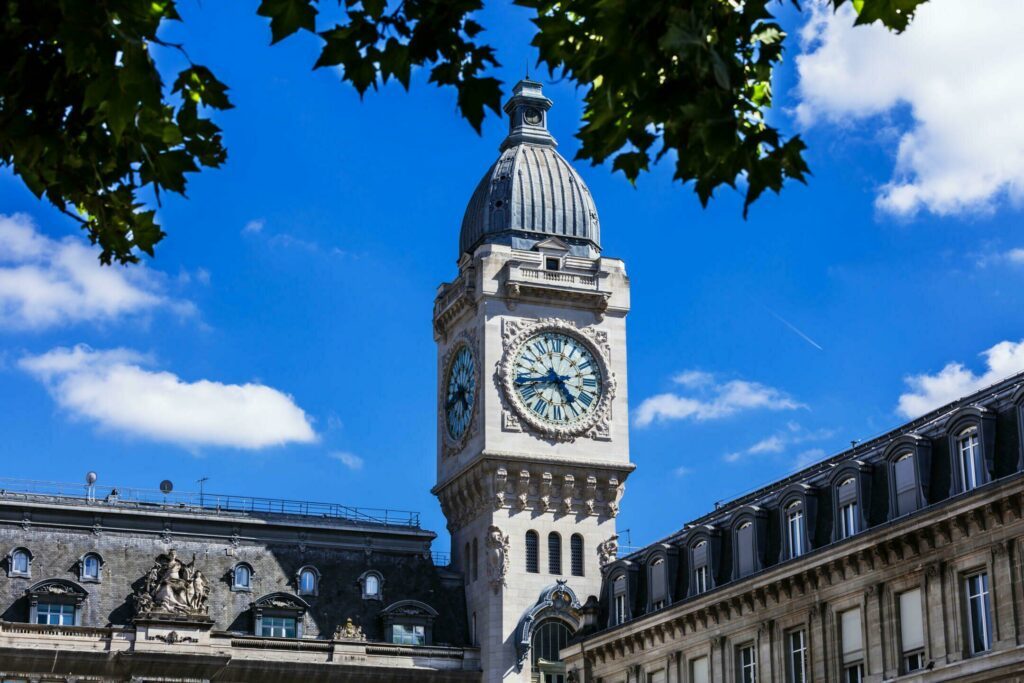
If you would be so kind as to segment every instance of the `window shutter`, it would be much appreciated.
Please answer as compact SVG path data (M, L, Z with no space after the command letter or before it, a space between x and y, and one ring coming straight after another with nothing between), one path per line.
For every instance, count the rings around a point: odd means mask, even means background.
M650 572L651 580L651 603L665 600L666 596L666 569L664 560L659 559L652 563Z
M695 568L707 564L707 544L705 542L699 544L692 549L692 563Z
M904 456L895 463L894 470L897 501L897 514L904 515L917 509L917 490L918 486L913 456Z
M838 495L839 505L842 506L852 502L857 502L857 483L855 478L852 478L839 485L838 490ZM851 483L846 483L847 481Z
M708 661L708 657L701 657L691 661L691 671L693 683L709 683Z
M748 522L740 527L737 531L737 536L738 564L739 576L746 576L754 572L754 545L753 528L752 524Z
M899 600L901 639L903 653L924 648L923 619L920 588L901 593Z
M849 663L862 659L862 651L863 647L860 608L845 611L841 615L841 632L843 663Z
M539 573L538 550L538 536L536 531L531 530L526 532L525 537L525 553L526 571L529 573Z

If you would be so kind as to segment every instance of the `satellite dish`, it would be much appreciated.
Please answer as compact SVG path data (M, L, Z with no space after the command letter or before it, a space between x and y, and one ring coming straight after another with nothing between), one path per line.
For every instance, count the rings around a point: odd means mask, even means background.
M169 494L173 489L173 483L169 480L165 480L161 481L159 488L163 494Z
M98 477L97 473L93 471L89 471L86 475L85 480L87 484L91 486L97 481Z

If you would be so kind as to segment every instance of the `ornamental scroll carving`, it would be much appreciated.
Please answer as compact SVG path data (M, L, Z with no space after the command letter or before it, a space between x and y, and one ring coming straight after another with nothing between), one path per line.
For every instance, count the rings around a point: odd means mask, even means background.
M493 525L488 528L488 534L485 542L487 555L487 569L491 587L497 595L502 587L507 587L506 578L509 570L510 560L510 545L509 536L501 531L499 527Z
M598 544L596 550L598 555L599 567L604 567L617 559L618 547L618 535L616 534Z
M208 613L209 584L202 572L196 568L194 554L191 562L185 563L178 559L176 551L172 549L166 554L158 555L155 563L131 597L137 616L158 613L186 616L204 616Z

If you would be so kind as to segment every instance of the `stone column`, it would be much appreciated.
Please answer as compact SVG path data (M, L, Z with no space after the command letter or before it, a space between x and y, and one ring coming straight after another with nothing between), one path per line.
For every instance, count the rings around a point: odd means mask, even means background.
M1011 551L1007 548L1010 542L1000 542L995 543L992 547L992 575L990 583L990 596L994 618L995 628L993 650L999 650L1011 648L1016 644L1016 630L1014 622L1013 605Z
M827 637L828 628L827 621L827 605L822 602L812 604L809 628L809 660L811 680L824 682L829 680L827 672L827 650L828 646Z
M887 639L891 639L894 635L884 626L882 612L882 600L884 592L884 583L869 585L865 591L863 612L864 618L863 627L866 631L864 645L865 667L865 675L870 676L878 674L880 679L884 671L884 662L883 647Z

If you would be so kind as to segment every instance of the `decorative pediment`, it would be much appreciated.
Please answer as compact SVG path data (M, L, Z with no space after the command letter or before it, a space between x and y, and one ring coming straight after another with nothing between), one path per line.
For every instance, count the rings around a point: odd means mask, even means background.
M381 616L413 616L435 618L438 616L438 612L428 605L422 602L414 600L402 600L391 604L381 612Z
M543 252L551 252L566 253L570 251L570 246L562 240L556 237L549 237L538 242L534 245L533 250Z
M85 600L88 596L88 592L80 585L70 580L55 578L41 581L35 584L26 590L26 594L35 598L61 598L65 601L79 603Z
M261 597L252 603L253 610L262 610L266 609L275 610L288 610L300 613L305 613L310 607L308 603L300 597L289 593L281 592L276 592Z

